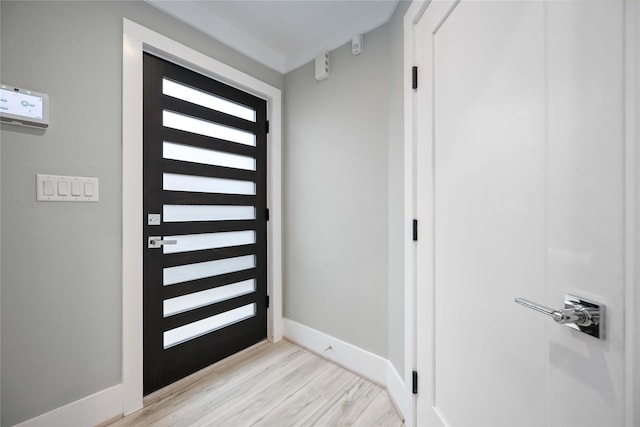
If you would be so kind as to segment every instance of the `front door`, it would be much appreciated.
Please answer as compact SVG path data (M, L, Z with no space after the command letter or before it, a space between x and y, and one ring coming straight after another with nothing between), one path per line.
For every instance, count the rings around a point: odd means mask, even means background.
M151 55L144 54L144 242L144 393L147 394L266 338L266 255L266 101L207 77Z
M423 320L418 325L418 369L430 383L423 383L418 396L418 422L454 426L622 426L625 421L625 194L624 1L577 2L501 1L431 2L417 25L419 84L417 97L418 145L418 219L426 225L418 243L418 312ZM564 308L567 293L604 304L600 339L555 322L551 317L513 302L518 296L555 309Z

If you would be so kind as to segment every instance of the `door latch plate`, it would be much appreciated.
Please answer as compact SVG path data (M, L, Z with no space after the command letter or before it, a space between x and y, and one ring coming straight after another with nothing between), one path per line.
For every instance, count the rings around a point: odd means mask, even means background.
M593 313L597 313L597 317L593 315L593 322L586 326L580 325L576 323L567 323L566 326L584 333L599 339L604 339L605 306L603 304L573 295L567 294L565 296L564 309L573 309L578 307L582 307L588 309Z
M152 226L155 225L160 225L161 223L161 214L148 214L148 225Z

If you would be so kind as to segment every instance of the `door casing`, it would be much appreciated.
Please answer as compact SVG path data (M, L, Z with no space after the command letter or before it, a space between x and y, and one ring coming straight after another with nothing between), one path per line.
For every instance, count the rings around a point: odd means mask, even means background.
M418 310L417 301L431 301L434 283L428 280L426 286L418 287L418 277L423 277L430 267L433 257L432 249L426 244L419 248L420 242L427 243L434 224L432 217L421 218L420 230L424 230L418 243L412 240L412 222L416 217L419 205L424 207L430 205L429 194L417 193L418 176L429 172L418 156L420 142L416 137L418 126L427 126L426 122L417 120L419 105L416 93L412 88L412 68L417 62L417 52L427 47L416 35L416 25L429 7L448 10L456 1L414 1L404 16L404 125L405 132L404 151L404 201L405 221L404 236L405 258L404 268L405 276L405 389L410 391L412 371L418 371L420 380L419 392L433 397L435 374L433 370L433 340L432 313L422 307ZM640 301L640 123L638 116L640 98L640 3L626 0L625 5L625 153L625 327L625 425L637 425L640 421L640 326L640 310L635 309ZM415 394L405 415L407 426L440 424L438 420L418 418L418 414L427 414L427 408L421 407L427 399L418 400Z
M143 52L147 52L223 82L266 100L270 127L267 146L268 175L267 180L267 205L270 210L270 217L267 227L267 263L268 267L267 290L270 297L270 305L267 316L267 338L273 342L281 341L283 334L282 305L282 222L281 169L281 117L282 103L281 90L125 18L123 22L123 176L122 236L123 242L122 277L123 300L122 323L123 327L122 358L123 412L127 415L143 407L143 375L142 340L143 332L142 309L142 289L143 217L142 196L143 192L142 161L142 101L143 79L142 62Z

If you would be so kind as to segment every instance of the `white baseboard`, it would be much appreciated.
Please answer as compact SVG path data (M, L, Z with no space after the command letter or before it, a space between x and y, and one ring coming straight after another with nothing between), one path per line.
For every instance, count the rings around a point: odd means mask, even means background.
M80 427L95 426L103 422L121 414L123 405L122 398L122 385L119 384L56 409L16 425L15 427L53 427L51 426Z
M402 416L406 421L406 414L408 414L410 410L411 398L411 392L391 362L388 360L386 389L391 399Z
M290 341L359 375L387 389L388 394L403 417L408 407L409 401L405 388L405 384L390 361L358 347L307 326L285 318L284 323L284 337Z

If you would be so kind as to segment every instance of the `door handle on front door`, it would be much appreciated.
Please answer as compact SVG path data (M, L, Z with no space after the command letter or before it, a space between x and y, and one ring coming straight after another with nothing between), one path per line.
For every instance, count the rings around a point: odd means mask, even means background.
M604 339L604 331L602 327L604 319L604 305L568 294L565 297L564 309L553 309L523 298L515 298L515 302L551 317L559 324L563 324L599 339Z
M148 241L148 248L159 248L163 246L164 245L170 245L177 244L177 240L163 240L161 236L149 236Z

